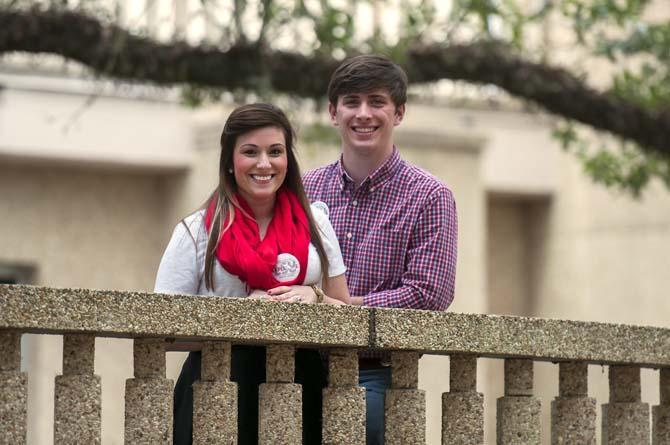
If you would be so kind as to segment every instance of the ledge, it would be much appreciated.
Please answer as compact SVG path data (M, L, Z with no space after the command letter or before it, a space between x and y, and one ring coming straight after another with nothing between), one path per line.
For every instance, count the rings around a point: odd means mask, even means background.
M600 364L635 364L645 367L666 367L670 365L670 329L629 325L507 316L465 314L412 310L374 309L375 343L376 348L399 350L413 350L435 354L468 353L483 357L506 358L530 358L541 361L581 361Z
M284 343L328 347L345 347L419 351L432 354L473 354L481 357L504 358L528 358L541 361L581 361L600 364L633 364L645 367L670 367L670 329L616 324L520 317L342 306L292 304L236 298L192 296L80 289L68 289L15 285L0 285L0 329L45 334L86 333L104 337L177 337L187 339L206 339L259 344Z
M302 345L365 347L369 344L369 310L351 306L321 306L272 302L238 298L169 295L161 294L80 289L62 289L28 286L0 285L0 329L20 330L24 332L53 334L72 333L87 333L105 337L171 337L228 340L241 343L290 343Z

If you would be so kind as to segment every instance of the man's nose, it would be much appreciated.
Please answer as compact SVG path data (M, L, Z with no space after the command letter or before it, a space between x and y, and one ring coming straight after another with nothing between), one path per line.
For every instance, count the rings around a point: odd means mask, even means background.
M370 108L367 102L363 101L358 108L356 117L360 119L364 119L369 118L371 117Z

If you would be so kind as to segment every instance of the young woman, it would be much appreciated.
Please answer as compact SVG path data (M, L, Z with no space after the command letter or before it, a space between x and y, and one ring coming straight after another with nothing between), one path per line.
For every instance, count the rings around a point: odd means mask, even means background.
M322 285L325 304L348 304L350 300L344 275L345 270L338 242L327 215L327 207L317 204L310 206L301 183L299 167L294 152L294 131L284 113L270 104L251 104L234 109L226 122L222 133L218 186L204 207L186 218L177 225L161 261L156 279L155 292L193 295L246 296L291 302L316 303ZM256 346L233 345L231 380L238 382L238 435L240 444L257 443L258 415L258 385L265 381L265 348ZM303 441L307 444L321 442L321 391L326 379L317 351L298 349L296 353L296 382L303 384ZM200 351L190 353L184 364L175 389L174 412L174 445L192 444L192 383L200 377ZM197 349L197 344L177 344L179 349Z

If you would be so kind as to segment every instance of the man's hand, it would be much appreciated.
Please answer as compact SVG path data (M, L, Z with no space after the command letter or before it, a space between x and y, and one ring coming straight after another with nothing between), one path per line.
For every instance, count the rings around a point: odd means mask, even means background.
M268 290L269 299L276 301L280 301L296 303L304 303L311 304L316 303L317 297L314 291L310 286L296 285L290 286L281 286Z
M351 303L352 305L363 306L364 304L364 297L360 297L352 296L351 299Z

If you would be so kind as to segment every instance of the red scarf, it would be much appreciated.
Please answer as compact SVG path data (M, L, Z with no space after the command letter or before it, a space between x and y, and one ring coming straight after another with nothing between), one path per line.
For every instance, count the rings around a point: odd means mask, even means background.
M277 191L273 217L267 229L265 236L261 241L258 225L248 204L240 195L236 193L236 198L244 212L236 209L232 224L222 235L216 250L216 256L223 268L228 272L239 277L251 289L260 289L265 290L282 285L302 284L306 273L310 233L307 217L295 194L283 186ZM279 255L283 253L290 254L297 259L299 266L298 276L291 280L279 282L273 274ZM205 218L205 226L210 233L217 198L213 198L208 207ZM221 227L226 227L224 222Z

